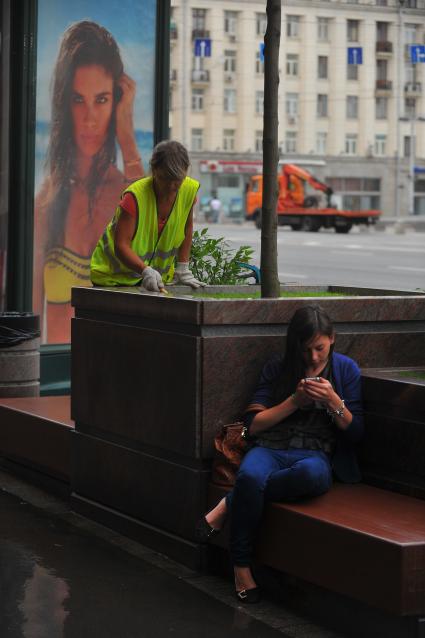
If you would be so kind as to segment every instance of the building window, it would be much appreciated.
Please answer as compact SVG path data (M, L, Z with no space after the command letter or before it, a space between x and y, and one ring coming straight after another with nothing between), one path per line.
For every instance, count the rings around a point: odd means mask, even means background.
M358 80L358 65L352 64L347 64L347 80Z
M405 3L406 8L414 8L414 9L418 8L417 1L418 0L406 0L406 5Z
M255 133L255 151L260 153L263 149L263 131L258 131L258 129Z
M298 38L300 29L300 16L288 15L286 21L286 34L288 38Z
M223 150L228 151L234 151L235 137L235 130L233 129L224 129L223 134Z
M297 132L295 131L286 131L285 138L285 152L288 153L296 153L297 151Z
M404 26L404 42L407 44L413 44L417 43L417 26L416 24L406 23Z
M350 42L359 42L359 21L357 20L353 20L349 19L348 21L347 19L347 41Z
M256 13L256 35L262 37L263 37L266 31L267 23L267 17L266 13Z
M237 12L233 11L224 11L224 32L229 35L236 35L237 29Z
M261 56L259 51L257 51L255 57L255 73L258 74L264 74L264 60L261 60Z
M380 209L380 191L381 185L379 179L369 178L346 178L342 177L338 178L326 177L325 181L334 191L343 195L342 202L342 208L348 210Z
M345 153L348 155L355 155L357 152L357 135L355 134L347 134L345 138Z
M299 99L298 93L286 93L285 100L285 111L288 117L296 117L298 114L298 97Z
M321 41L328 41L329 39L329 25L330 19L328 18L319 17L317 20L317 32L318 40Z
M328 57L326 56L318 56L318 78L321 79L327 79L328 77Z
M205 58L203 57L198 57L194 56L192 59L192 67L193 71L203 71L204 69L204 62Z
M317 117L327 117L328 115L328 96L325 94L318 94L317 99Z
M224 92L224 104L223 108L225 113L235 113L236 111L236 90L234 89L225 89Z
M387 22L377 22L376 25L377 37L377 41L380 42L384 42L388 41L388 26L389 26Z
M411 138L410 136L404 136L403 143L404 158L405 157L410 157L412 149Z
M388 98L382 97L379 97L375 98L375 115L376 119L387 119L388 107Z
M325 132L317 132L316 137L316 153L321 155L325 155L327 151L327 133Z
M192 19L193 29L202 31L205 30L206 20L206 10L204 9L194 9L196 8L192 9Z
M202 151L203 149L203 129L200 129L196 128L191 130L191 147L192 151Z
M203 111L204 107L204 89L194 88L192 90L192 111Z
M236 51L234 50L225 50L224 53L224 71L228 73L235 73L236 71Z
M404 103L404 114L407 118L411 119L416 117L416 99L414 98L405 98Z
M286 59L286 73L288 76L297 77L298 75L299 60L299 56L296 54L287 54Z
M358 97L356 96L347 96L346 103L346 117L349 119L357 119L358 117Z
M409 64L405 66L405 82L408 83L416 83L417 81L417 70L418 64Z
M387 6L387 0L376 0L377 7L378 6Z
M386 151L387 137L386 135L380 135L382 134L378 135L375 135L374 152L374 154L378 156L382 156L386 155Z
M387 79L387 75L388 67L387 60L377 60L376 75L377 80L382 81L386 81Z
M262 91L256 91L255 98L255 113L259 115L263 115L264 111L264 92Z

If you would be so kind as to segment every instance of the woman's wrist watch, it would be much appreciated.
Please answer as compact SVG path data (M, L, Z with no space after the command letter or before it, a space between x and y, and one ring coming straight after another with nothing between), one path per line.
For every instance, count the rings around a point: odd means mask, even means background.
M332 417L336 416L338 417L342 417L344 412L345 406L345 402L342 398L340 407L334 410L327 409L327 414Z
M249 432L247 427L245 426L243 426L241 433L241 438L245 440L248 440L249 436Z

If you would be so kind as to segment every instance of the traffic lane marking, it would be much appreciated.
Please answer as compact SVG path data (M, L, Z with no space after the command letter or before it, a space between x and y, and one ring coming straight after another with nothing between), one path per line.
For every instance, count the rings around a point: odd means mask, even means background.
M280 272L278 274L279 279L281 277L292 277L300 279L305 279L309 276L308 275L296 273Z
M357 253L356 251L356 257L370 257L374 256L374 252L362 252L358 251ZM331 249L330 254L347 256L347 251L339 250L332 250Z
M391 270L413 271L420 272L425 272L425 268L409 266L389 266L387 267Z

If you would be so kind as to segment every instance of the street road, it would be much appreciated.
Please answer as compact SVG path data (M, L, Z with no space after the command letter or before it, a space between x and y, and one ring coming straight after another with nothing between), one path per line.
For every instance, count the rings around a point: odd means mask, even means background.
M421 289L425 290L425 233L408 231L403 234L395 234L392 228L382 231L377 231L373 228L359 230L354 228L348 235L339 235L330 230L322 230L316 233L296 232L279 226L277 243L278 247L278 266L279 278L282 283L299 283L305 285L334 284L409 290ZM260 266L260 255L261 231L257 230L249 221L240 225L232 224L217 224L209 225L209 235L213 237L225 237L231 246L249 245L254 249L253 264ZM194 229L206 227L204 223L196 223Z

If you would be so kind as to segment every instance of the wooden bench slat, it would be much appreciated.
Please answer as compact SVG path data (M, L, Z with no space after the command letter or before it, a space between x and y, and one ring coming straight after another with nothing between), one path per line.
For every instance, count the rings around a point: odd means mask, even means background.
M71 418L70 413L70 396L47 396L43 397L31 397L9 398L4 398L0 400L0 414L2 419L7 418L7 411L11 410L15 412L19 412L46 420L55 422L72 427L74 427L74 422Z
M401 615L416 615L425 613L425 503L421 500L393 493L363 484L351 485L336 484L326 495L296 503L272 503L267 506L256 544L256 557L261 563L315 584L357 599L389 612ZM209 506L213 507L228 490L210 483ZM225 533L214 538L214 544L226 547L228 540Z
M274 504L278 508L284 508L315 519L349 529L387 541L403 545L425 542L425 502L421 500L391 492L363 484L347 485L336 483L328 493L322 496L299 503L289 504Z

